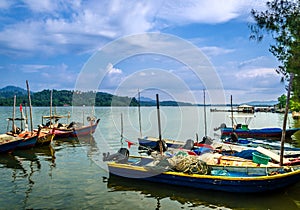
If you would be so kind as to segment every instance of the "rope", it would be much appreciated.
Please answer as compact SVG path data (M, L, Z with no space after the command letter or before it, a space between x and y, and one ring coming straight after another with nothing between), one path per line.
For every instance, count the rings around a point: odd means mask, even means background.
M175 163L173 166L176 171L179 171L184 173L193 174L208 174L209 170L209 169L206 163L196 158L198 157L194 156L185 156L180 155L169 158L173 160L172 161L173 165Z

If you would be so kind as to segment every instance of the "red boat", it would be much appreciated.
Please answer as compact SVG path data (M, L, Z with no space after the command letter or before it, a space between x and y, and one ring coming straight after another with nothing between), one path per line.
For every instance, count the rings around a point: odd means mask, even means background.
M50 134L54 134L54 139L66 138L73 137L79 137L83 136L92 135L95 131L97 127L100 120L99 118L94 124L94 121L90 121L90 125L82 125L81 123L77 123L73 122L69 124L69 125L65 127L65 126L60 127L46 128L46 129L50 130Z

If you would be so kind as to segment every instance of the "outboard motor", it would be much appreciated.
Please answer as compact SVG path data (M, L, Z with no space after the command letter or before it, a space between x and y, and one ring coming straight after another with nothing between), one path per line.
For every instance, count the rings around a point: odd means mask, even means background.
M109 151L108 153L103 153L103 161L112 161L112 160L117 162L120 163L126 163L128 161L129 155L129 150L125 148L120 148L117 153L110 155Z

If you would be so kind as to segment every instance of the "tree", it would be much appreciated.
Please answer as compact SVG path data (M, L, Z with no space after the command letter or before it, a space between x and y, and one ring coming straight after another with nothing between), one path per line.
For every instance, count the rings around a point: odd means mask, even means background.
M253 17L256 22L255 24L250 25L251 33L250 38L260 41L264 38L263 32L266 32L272 36L276 43L270 45L269 51L274 55L281 64L278 66L277 73L282 74L284 79L285 78L288 80L290 73L294 73L294 78L292 88L293 95L292 100L300 102L300 41L300 0L275 0L266 2L267 10L265 11L258 11L253 9L251 13Z
M279 108L285 108L286 104L286 100L287 98L285 94L283 94L279 97L278 98L278 104Z

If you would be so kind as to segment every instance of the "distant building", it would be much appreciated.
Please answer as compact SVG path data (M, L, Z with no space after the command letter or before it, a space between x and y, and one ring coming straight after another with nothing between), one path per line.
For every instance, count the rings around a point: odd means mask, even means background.
M244 104L239 106L238 105L237 110L238 112L249 113L254 113L254 106L246 105L248 104Z

